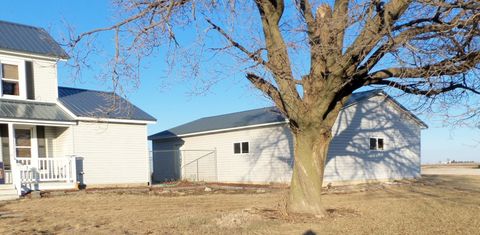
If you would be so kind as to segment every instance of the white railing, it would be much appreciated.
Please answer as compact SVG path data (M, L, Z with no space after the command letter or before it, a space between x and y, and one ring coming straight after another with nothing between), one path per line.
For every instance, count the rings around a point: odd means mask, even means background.
M36 187L43 182L75 183L77 179L76 174L76 156L69 156L71 157L51 158L40 158L36 159L28 158L16 158L16 178L14 182L18 189L26 186L31 189L32 189L31 185L37 185Z
M12 171L10 170L4 170L5 184L13 184L13 178Z

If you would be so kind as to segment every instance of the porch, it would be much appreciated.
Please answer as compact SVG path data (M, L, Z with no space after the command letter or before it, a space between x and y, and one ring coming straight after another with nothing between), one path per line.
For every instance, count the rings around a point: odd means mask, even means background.
M0 138L1 142L0 155L0 185L12 185L19 196L29 191L36 190L63 189L72 189L77 187L77 175L76 156L63 154L68 150L68 145L71 141L67 134L70 128L68 125L55 124L27 123L10 122L4 123L0 122Z

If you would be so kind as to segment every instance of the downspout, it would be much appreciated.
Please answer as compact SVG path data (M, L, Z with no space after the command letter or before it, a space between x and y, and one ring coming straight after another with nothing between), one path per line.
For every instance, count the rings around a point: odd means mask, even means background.
M71 155L76 155L75 140L75 133L74 128L77 126L73 125L71 128L72 138L72 151ZM77 124L78 126L78 121Z

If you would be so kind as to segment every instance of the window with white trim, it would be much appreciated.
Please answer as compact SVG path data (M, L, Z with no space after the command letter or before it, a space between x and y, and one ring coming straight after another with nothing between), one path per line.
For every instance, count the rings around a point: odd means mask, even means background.
M376 150L383 151L384 149L384 140L383 138L379 138L373 137L375 138L370 138L370 150Z
M12 64L7 64L3 63L5 64L1 64L2 84L2 94L5 95L19 96L20 94L20 83L18 65Z
M6 59L0 58L0 96L8 98L26 98L25 84L26 85L24 69L25 69L25 62L20 60Z
M249 142L241 142L237 143L234 143L234 154L240 154L249 153Z

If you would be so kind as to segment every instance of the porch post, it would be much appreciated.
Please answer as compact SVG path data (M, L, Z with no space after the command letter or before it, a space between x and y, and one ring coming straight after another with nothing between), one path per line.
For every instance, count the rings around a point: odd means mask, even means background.
M38 148L37 131L37 127L35 126L34 125L31 129L31 166L35 168L35 169L39 169L40 168L39 163L38 152Z
M70 175L71 173L70 178L72 183L76 184L77 180L77 174L76 169L77 171L76 162L76 156L74 155L73 154L70 158L71 165L70 163L71 168Z
M14 127L13 123L8 123L8 129L9 147L9 152L11 165L12 171L12 175L16 168L16 156L15 145L16 147L15 139L14 135L15 135L14 131Z
M21 177L20 172L17 165L16 156L16 152L15 147L16 145L14 136L15 136L13 123L8 123L8 128L9 148L10 162L11 168L12 182L15 187L17 191L18 195L21 195Z

